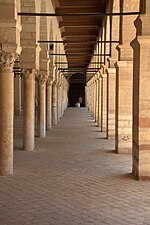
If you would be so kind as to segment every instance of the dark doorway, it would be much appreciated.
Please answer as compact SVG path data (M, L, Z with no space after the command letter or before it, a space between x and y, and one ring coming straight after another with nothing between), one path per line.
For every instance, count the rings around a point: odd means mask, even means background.
M83 107L85 107L85 84L86 86L85 76L84 74L76 73L77 74L73 74L70 79L69 96L69 106L71 107L75 107L77 102L80 102L80 106Z

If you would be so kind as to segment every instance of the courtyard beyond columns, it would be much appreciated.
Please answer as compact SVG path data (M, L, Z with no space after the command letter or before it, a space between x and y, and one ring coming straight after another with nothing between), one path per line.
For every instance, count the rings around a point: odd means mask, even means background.
M36 138L36 147L34 151L24 151L21 149L22 145L22 136L21 117L16 117L15 122L15 138L14 143L15 147L14 168L14 176L0 177L0 225L91 225L145 225L149 225L150 217L150 210L149 206L150 200L150 194L149 181L138 181L134 180L131 174L132 169L131 160L131 155L116 154L114 150L114 141L105 139L105 133L100 132L93 119L86 108L68 108L60 123L51 130L47 132L47 135L45 139Z

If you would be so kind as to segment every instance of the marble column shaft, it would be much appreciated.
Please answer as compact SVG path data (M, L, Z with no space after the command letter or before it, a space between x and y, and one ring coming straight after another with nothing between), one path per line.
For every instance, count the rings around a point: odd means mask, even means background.
M39 78L39 84L38 88L39 86L38 93L38 135L41 139L42 138L46 137L46 86L47 76L45 75L39 75L38 80Z
M21 116L21 100L22 96L21 91L21 83L22 83L20 75L16 75L15 79L14 80L14 111L15 115L19 116L20 114Z
M34 69L25 69L23 72L23 85L24 83L23 91L24 89L23 98L23 103L24 101L23 108L23 149L28 151L32 151L34 148L35 142L34 138L35 138L35 100L35 80L36 70Z
M54 80L52 87L52 123L53 127L55 125L57 125L57 85L55 81Z
M46 119L47 129L51 129L52 127L52 80L50 79L48 79L47 84L47 98L46 103L47 101L46 114Z
M15 59L15 54L11 53L6 53L4 52L0 54L0 175L12 175L13 173L13 125L14 105L14 80L13 67Z

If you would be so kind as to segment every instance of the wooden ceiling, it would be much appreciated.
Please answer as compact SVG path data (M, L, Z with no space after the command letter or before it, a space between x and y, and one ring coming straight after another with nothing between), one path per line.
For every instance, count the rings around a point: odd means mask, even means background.
M65 48L65 52L67 56L68 64L69 68L81 68L79 67L87 68L92 56L94 52L95 43L89 43L89 41L97 41L102 25L104 17L96 15L92 16L87 15L82 16L80 15L68 16L64 16L58 17L59 25L60 31L61 29L61 34L63 39L66 43L64 47ZM74 13L72 14L83 13L87 14L92 13L105 13L109 2L109 0L52 0L56 13L63 14ZM82 43L75 43L77 42L84 42Z

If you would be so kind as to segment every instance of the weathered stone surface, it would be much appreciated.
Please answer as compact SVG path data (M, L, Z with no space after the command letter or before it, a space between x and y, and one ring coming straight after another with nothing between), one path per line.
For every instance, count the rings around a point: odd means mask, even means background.
M117 153L131 153L132 147L132 95L133 87L132 89L133 77L132 73L133 69L133 62L131 61L118 61L116 65L116 122L115 120L116 127L115 132L115 137L116 149Z
M107 85L108 83L107 96L108 101L107 108L107 121L108 119L107 128L107 138L110 139L115 139L115 109L116 105L115 102L116 86L116 72L115 68L108 68L107 71Z
M149 26L146 22L147 14L138 18L135 23L137 28L138 34L137 38L131 43L134 50L134 62L133 93L133 173L137 179L145 179L150 177L150 134L149 136L150 130L150 116L149 118L150 112L149 108L150 102L149 91L150 81L149 76L150 64L149 60L150 52L150 40L149 31ZM139 26L140 28L142 30L139 30Z
M23 91L24 89L23 98L24 98L23 103L24 101L23 108L23 136L24 134L23 141L23 149L27 151L32 151L34 148L35 142L34 144L34 139L35 133L34 135L35 118L34 113L35 115L35 79L36 71L33 69L27 69L23 71L23 84L24 86Z
M14 105L14 84L13 79L14 79L13 75L14 75L12 71L15 59L15 54L11 53L6 53L4 52L0 54L0 175L12 175L13 173L13 125Z

